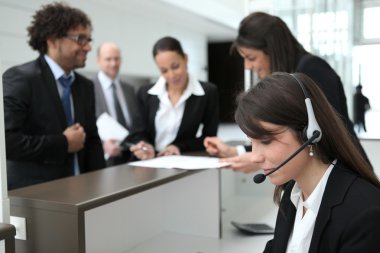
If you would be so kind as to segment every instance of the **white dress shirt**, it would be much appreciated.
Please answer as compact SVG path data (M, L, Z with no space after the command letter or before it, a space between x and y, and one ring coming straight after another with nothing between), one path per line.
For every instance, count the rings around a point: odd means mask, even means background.
M65 74L64 70L52 59L47 55L44 55L44 57L51 70L56 81L57 88L60 96L60 98L62 98L63 92L63 88L58 79ZM71 101L70 100L72 114L74 119L75 119L75 117L73 107L72 96L70 93L70 97ZM73 83L75 79L75 77L74 72L72 71L71 71L68 76L72 76L73 78Z
M286 253L305 253L309 252L309 250L315 224L316 218L318 214L321 202L325 189L329 176L336 162L336 160L331 164L328 168L320 180L318 184L310 195L306 201L303 201L302 192L297 182L293 187L290 198L293 204L297 208L296 215L293 230L288 242ZM303 211L304 207L307 211L303 216Z
M114 119L117 119L117 117L114 100L112 83L115 83L114 84L116 88L116 94L123 113L124 119L129 127L131 122L125 97L122 91L122 88L119 79L117 78L114 80L110 79L104 72L100 71L98 73L98 79L102 87L105 98L106 104L110 114Z
M63 88L58 79L65 74L64 70L52 59L47 55L43 55L52 72L56 81L56 83L59 95L62 100L63 91ZM77 153L74 153L74 175L78 175L80 174L80 170L77 155ZM73 116L74 122L75 123L76 123L75 118L74 104L73 103L72 94L71 92L70 97L71 115ZM68 76L72 76L73 78L73 83L75 79L75 75L73 71L71 71Z
M155 118L155 126L156 132L155 143L155 147L157 151L161 151L165 149L166 146L173 142L177 135L182 119L185 107L186 101L191 95L200 96L204 96L205 93L200 83L189 75L189 80L187 86L176 105L173 106L169 98L168 93L166 87L166 80L161 76L152 88L148 90L148 93L152 95L157 95L160 101L159 106Z
M247 152L245 148L245 146L241 145L237 145L236 147L235 145L237 153L239 156L246 153Z

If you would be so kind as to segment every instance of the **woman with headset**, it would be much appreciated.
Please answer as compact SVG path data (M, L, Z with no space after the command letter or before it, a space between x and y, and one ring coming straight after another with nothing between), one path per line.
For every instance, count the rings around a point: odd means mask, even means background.
M241 129L250 139L252 147L251 163L260 168L276 187L274 199L279 206L274 236L267 244L264 252L295 252L302 253L311 252L315 253L340 252L377 252L380 247L378 236L380 232L380 183L370 166L352 139L343 121L328 101L322 91L310 78L303 74L275 73L266 77L239 99L235 119ZM306 108L307 97L311 100L311 106ZM277 166L297 154L281 167ZM304 136L308 129L313 134ZM310 115L315 114L315 121Z
M340 78L325 60L306 51L293 35L283 20L276 16L261 12L254 12L243 19L240 24L237 37L233 46L244 60L244 68L255 71L261 80L273 72L299 72L308 75L321 88L328 100L338 113L342 116L345 125L353 137L354 140L366 158L366 155L354 131L353 125L349 118L344 90ZM222 157L233 157L223 161L234 162L232 169L245 172L251 172L257 170L248 164L250 153L245 153L244 147L235 147L227 145L217 137L207 137L204 142L207 151L212 155Z

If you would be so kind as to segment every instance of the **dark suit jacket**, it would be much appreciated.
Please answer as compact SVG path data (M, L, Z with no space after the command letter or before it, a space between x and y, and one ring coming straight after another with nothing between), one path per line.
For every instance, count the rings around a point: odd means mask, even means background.
M127 104L128 112L131 120L132 122L135 117L137 105L136 93L133 87L127 83L120 81L120 84ZM102 113L106 112L109 114L110 112L106 102L105 96L102 87L98 78L96 78L93 80L95 91L95 99L96 103L95 105L96 113L96 117L99 117Z
M45 59L41 56L37 59L19 66L12 67L3 74L4 109L8 184L8 188L12 189L60 178L71 175L71 167L73 155L68 153L68 144L63 132L67 127L65 115L54 77ZM82 125L86 133L85 147L77 153L81 173L106 167L105 165L101 143L98 135L95 118L95 112L94 91L92 82L75 72L75 80L72 86L72 93L75 121Z
M175 140L171 143L177 146L181 152L204 150L203 141L206 136L216 136L217 132L219 117L218 93L215 85L211 83L201 82L201 84L205 92L205 96L199 96L191 95L186 101L183 117ZM131 140L135 142L142 140L144 140L154 145L156 132L155 125L155 118L160 102L157 96L148 94L148 90L154 85L148 85L140 88L137 95L139 107L139 114L132 127ZM202 123L203 125L202 135L200 137L196 137L197 130Z
M332 171L328 180L316 220L310 246L309 253L335 253L340 252L344 253L371 252L379 252L380 246L380 189L367 182L346 168L339 162ZM265 249L264 253L285 253L290 235L293 228L295 218L296 210L290 199L291 191L295 182L292 182L287 185L281 201L280 208L277 218L274 239L268 242Z
M352 123L349 118L347 107L347 103L343 85L340 78L337 74L325 60L321 58L311 54L304 54L299 60L296 68L296 72L304 73L310 77L322 90L330 103L335 109L338 113L342 115L344 120L349 127L352 127Z
M121 81L120 83L127 105L129 115L131 120L130 124L133 125L133 119L136 118L137 108L137 101L136 94L134 88L130 85L126 83ZM99 117L102 113L106 112L110 114L109 108L108 108L103 90L100 82L98 78L93 79L95 89L96 113L96 117ZM111 166L121 164L129 161L131 157L131 153L127 150L123 152L122 156L118 157L110 157L107 161L107 166Z

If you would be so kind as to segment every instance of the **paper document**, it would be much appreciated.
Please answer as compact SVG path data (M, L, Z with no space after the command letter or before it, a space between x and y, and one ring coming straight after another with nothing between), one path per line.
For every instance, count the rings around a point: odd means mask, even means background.
M117 140L121 142L122 141L127 137L129 133L127 129L125 128L107 113L105 112L99 116L96 123L98 128L98 132L101 139L102 140L113 139Z
M172 156L164 156L142 161L132 162L128 164L130 165L143 167L164 168L173 168L191 170L203 169L220 168L230 165L229 163L221 163L218 158L207 157L199 156L188 156L174 155Z

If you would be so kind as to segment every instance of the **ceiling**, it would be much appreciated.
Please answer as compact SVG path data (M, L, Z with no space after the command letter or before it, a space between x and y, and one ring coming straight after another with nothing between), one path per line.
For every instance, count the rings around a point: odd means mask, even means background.
M159 0L172 5L178 8L182 9L203 17L207 19L211 22L219 23L220 25L224 25L233 29L237 29L240 21L245 14L246 7L245 4L249 2L245 0L194 0L190 1L176 0Z
M106 0L92 0L106 5L129 11L133 10L133 14L149 17L156 17L161 19L165 19L169 22L181 22L184 27L188 26L190 29L206 35L209 41L217 41L230 40L235 38L239 22L244 17L246 0L194 0L190 1L178 0Z

